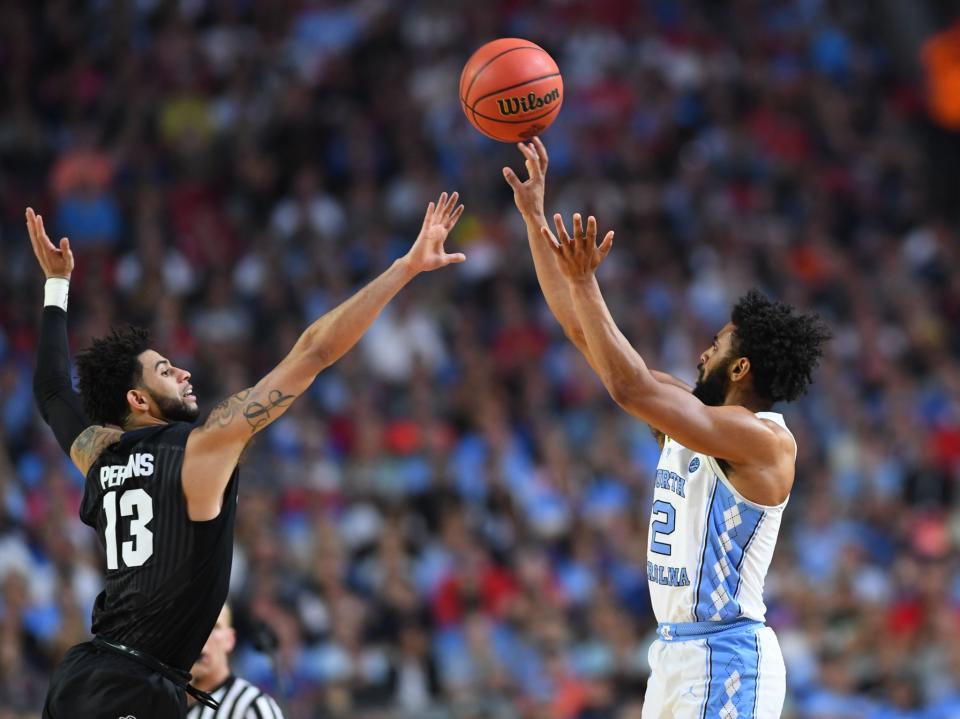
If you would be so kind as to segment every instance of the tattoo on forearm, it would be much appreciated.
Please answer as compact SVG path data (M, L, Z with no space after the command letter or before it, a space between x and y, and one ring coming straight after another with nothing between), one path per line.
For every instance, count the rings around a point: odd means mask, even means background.
M295 395L287 395L277 389L270 390L267 394L266 402L251 398L253 394L253 389L246 389L224 400L214 407L206 421L205 426L210 427L218 426L224 428L231 424L241 414L254 433L273 420L271 413L280 408L285 408L295 399Z
M285 395L279 390L274 389L269 392L266 404L255 401L250 402L244 407L243 412L244 416L251 427L255 431L272 420L270 413L274 409L288 406L295 398L293 395Z

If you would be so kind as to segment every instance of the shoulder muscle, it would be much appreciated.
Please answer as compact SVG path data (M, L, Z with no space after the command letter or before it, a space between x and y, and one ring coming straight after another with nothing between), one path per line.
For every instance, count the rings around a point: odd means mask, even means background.
M120 440L123 432L119 429L93 425L84 430L76 439L71 447L70 454L72 461L85 476L90 467L95 463L104 449Z

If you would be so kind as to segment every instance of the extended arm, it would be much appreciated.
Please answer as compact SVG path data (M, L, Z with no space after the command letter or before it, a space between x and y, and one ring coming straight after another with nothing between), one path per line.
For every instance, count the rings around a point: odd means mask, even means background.
M577 347L594 370L599 371L586 340L570 294L567 282L558 264L558 259L544 239L544 229L555 245L557 240L550 231L545 218L544 207L545 180L549 161L547 151L543 143L538 137L534 137L531 143L518 143L518 147L523 155L528 177L527 181L521 181L510 167L503 167L503 175L514 192L514 199L526 226L528 241L538 281L548 306L569 340ZM664 372L652 371L653 376L658 380L690 391L689 387L680 380ZM579 222L579 215L575 215L575 222Z
M596 246L596 223L590 218L586 234L576 222L574 238L570 238L561 222L557 222L558 245L551 245L567 280L573 305L599 376L613 399L627 411L689 448L736 464L769 463L774 461L781 446L781 438L771 424L758 418L746 408L737 406L709 407L689 392L675 385L658 380L616 325L604 301L593 272L612 247L613 233L609 232L600 245ZM544 241L550 240L544 232Z
M60 445L84 475L104 448L119 440L122 433L121 429L92 425L83 409L80 397L74 390L71 382L66 313L70 278L75 263L67 237L61 239L55 247L45 232L42 217L28 207L25 214L28 232L35 255L46 277L44 310L42 316L33 386L34 397L44 421L51 427Z
M557 264L557 259L543 240L541 233L545 227L549 233L544 211L545 178L549 162L547 151L541 140L535 136L531 143L517 143L523 156L529 179L522 182L509 166L503 168L504 177L514 192L514 199L526 226L528 241L538 281L547 304L568 338L584 355L588 362L592 364L588 348L571 300L566 281Z
M183 482L191 518L195 520L214 518L219 512L223 490L244 447L253 435L280 417L297 397L305 391L320 372L335 362L354 346L390 300L416 275L466 258L461 254L445 254L443 243L463 211L463 206L457 206L457 193L449 197L443 192L436 206L430 202L421 232L409 253L349 299L317 320L305 330L287 356L269 373L255 385L228 398L215 407L204 424L193 431L188 439L183 471Z
M747 409L737 406L712 407L705 405L688 391L675 385L659 381L647 367L643 359L629 343L616 325L603 299L597 281L591 276L590 280L571 283L571 294L576 311L585 329L585 336L601 379L611 396L622 408L688 448L738 464L762 458L763 447L775 448L777 436L768 425Z
M34 398L43 419L51 428L61 448L70 456L81 471L85 473L95 457L106 445L116 440L118 434L113 430L92 426L83 409L80 397L73 388L71 379L66 315L70 277L75 263L67 238L62 238L58 247L53 245L44 229L42 217L28 207L25 213L27 229L35 255L46 277L44 308L41 321L33 386Z

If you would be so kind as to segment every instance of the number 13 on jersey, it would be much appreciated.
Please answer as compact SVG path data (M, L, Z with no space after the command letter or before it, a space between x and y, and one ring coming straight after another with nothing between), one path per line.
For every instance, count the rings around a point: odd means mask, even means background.
M103 498L103 506L106 517L105 540L108 570L118 569L117 508L118 500L116 495L120 494L119 507L121 517L133 517L130 521L130 530L131 540L124 540L120 547L123 562L126 567L140 567L153 555L153 533L146 526L153 518L153 505L151 496L141 487L120 492L112 491L105 494Z

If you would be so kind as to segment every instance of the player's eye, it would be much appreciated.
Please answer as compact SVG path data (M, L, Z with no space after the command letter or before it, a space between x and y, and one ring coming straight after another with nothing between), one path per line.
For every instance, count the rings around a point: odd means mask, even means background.
M168 369L161 372L161 376L165 376L163 377L169 376L170 372L170 370Z

